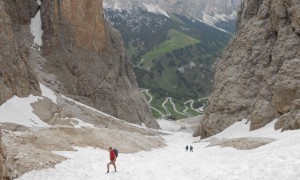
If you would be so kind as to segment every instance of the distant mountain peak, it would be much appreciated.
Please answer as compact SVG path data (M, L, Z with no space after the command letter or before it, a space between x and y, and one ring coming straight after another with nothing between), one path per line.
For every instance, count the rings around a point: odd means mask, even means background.
M159 14L169 17L168 14L173 13L186 16L195 18L200 20L208 24L214 25L219 22L229 21L236 19L237 15L237 9L239 5L242 0L184 0L186 1L180 0L165 0L161 1L153 0L104 0L104 8L119 11L125 10L130 12L136 6L146 10L152 13Z

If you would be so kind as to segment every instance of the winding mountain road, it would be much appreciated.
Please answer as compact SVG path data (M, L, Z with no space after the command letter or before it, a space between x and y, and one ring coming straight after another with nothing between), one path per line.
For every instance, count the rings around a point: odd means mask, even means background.
M144 61L144 59L143 59L137 64L133 66L135 67L142 68L141 65Z
M149 98L148 102L152 110L156 111L158 113L160 113L158 114L162 117L164 117L169 116L163 113L159 110L152 106L151 105L152 99L153 101L153 96L149 93L149 89L145 89L141 91L146 94L150 99Z
M174 102L173 103L173 99L171 97L167 97L163 104L162 103L163 108L169 112L170 112L169 109L164 105L168 102L170 102L173 108L173 109L175 112L184 116L190 117L190 115L183 112L178 111ZM171 116L171 113L170 114Z
M183 112L178 111L174 102L173 103L173 99L170 97L169 96L169 100L172 105L175 112L184 116L186 116L190 117L190 115Z
M167 97L163 103L162 104L163 110L164 108L165 113L164 113L156 108L152 106L151 107L151 103L153 100L153 96L148 92L151 90L147 89L143 89L142 91L145 95L149 97L149 101L147 98L148 103L150 104L151 109L157 112L161 117L161 118L165 118L170 116L172 115L169 109L166 105L169 101L170 102L172 106L175 113L185 116L189 117L193 116L188 112L186 112L190 109L191 109L199 113L204 112L200 109L204 107L202 107L198 109L195 109L193 106L195 100L189 100L185 102L184 103L185 109L181 112L176 108L176 104L173 101L172 97ZM203 98L197 100L199 101L204 100L209 98L207 97Z
M164 102L163 101L162 106L167 113L167 116L171 116L171 114L169 110L165 105L169 100L167 97Z
M201 112L200 111L199 109L195 109L193 106L193 105L195 101L194 100L190 100L183 103L186 105L189 104L190 109L191 109L197 112Z

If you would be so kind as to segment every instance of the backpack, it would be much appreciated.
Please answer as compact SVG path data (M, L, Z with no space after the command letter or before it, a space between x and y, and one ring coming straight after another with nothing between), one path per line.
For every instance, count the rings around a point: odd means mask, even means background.
M114 153L115 153L116 157L118 157L118 150L117 149L113 149Z

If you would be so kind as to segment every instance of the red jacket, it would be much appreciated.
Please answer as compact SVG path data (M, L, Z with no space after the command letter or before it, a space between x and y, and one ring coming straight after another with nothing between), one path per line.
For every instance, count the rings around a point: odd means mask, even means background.
M111 150L110 153L110 160L113 161L114 160L116 156L114 150Z

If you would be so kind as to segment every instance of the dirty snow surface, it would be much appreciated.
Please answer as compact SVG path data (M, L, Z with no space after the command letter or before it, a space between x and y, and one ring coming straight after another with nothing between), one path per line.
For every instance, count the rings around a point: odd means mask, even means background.
M254 136L259 137L268 137L277 138L277 141L260 147L253 150L238 150L231 148L222 148L218 146L212 147L206 147L209 143L192 137L190 133L176 132L170 132L171 135L164 135L167 146L161 149L156 149L149 152L141 152L134 154L124 154L120 152L117 161L118 172L112 172L106 175L106 164L108 161L108 153L106 150L96 149L92 147L83 148L79 148L74 152L55 152L70 159L58 164L55 168L29 172L18 179L20 180L58 180L62 179L67 180L165 180L193 180L200 179L211 180L209 179L217 180L221 179L226 180L238 179L247 180L258 179L271 180L282 179L297 180L300 176L300 131L289 131L282 133L270 129L273 122L260 130L249 133L248 130L249 125L244 123L247 121L241 121L216 136L216 138L241 137L250 137ZM185 152L184 147L191 144L194 148L194 152ZM172 124L164 122L164 127L168 129L174 129ZM172 127L166 127L167 123Z

